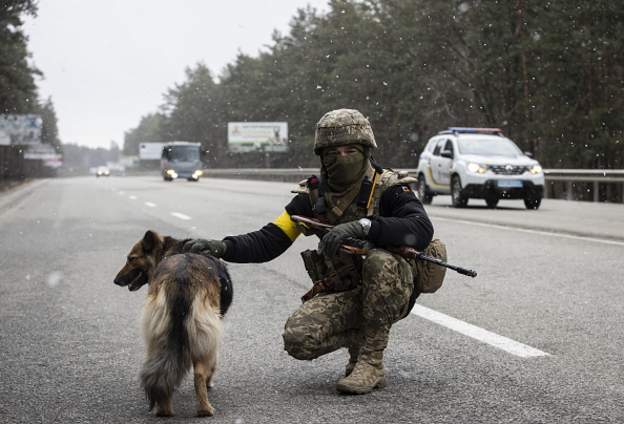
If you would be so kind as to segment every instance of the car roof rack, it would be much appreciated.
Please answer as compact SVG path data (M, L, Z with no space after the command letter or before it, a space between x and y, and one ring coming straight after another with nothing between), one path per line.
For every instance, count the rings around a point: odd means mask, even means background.
M498 135L502 136L503 134L502 129L496 128L489 128L467 127L450 127L446 130L440 131L439 134L487 134Z

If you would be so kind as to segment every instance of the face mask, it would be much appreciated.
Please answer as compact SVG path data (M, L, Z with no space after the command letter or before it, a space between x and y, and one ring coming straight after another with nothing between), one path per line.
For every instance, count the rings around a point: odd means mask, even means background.
M329 152L323 156L323 164L327 173L328 180L328 184L332 190L341 191L346 190L350 186L360 180L365 169L365 164L366 158L362 150L358 149L348 154L341 155L334 151Z

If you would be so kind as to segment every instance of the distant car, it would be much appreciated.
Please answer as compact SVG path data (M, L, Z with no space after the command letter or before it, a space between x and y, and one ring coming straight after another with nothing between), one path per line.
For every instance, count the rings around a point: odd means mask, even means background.
M96 173L95 172L96 177L105 176L107 177L110 176L110 172L109 168L104 166L101 166L97 168Z
M484 199L488 207L495 208L501 198L508 199L523 199L527 209L539 209L544 191L544 176L542 168L538 162L525 154L508 138L502 134L502 130L494 128L475 128L453 127L440 132L429 140L419 159L417 191L421 200L426 204L431 203L434 196L442 194L451 194L453 207L465 207L469 199L476 198Z

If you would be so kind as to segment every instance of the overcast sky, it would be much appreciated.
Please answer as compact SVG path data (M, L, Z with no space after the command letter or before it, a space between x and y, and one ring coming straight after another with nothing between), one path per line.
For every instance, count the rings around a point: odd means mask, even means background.
M160 0L40 0L38 16L27 21L25 29L30 38L29 46L35 64L46 76L38 83L43 99L51 95L57 111L61 141L68 143L78 143L83 145L108 147L112 139L122 145L124 131L137 125L141 116L154 111L162 102L162 95L167 88L184 79L184 69L200 61L205 63L215 74L219 74L225 65L234 59L238 51L254 55L265 45L271 43L271 33L275 28L286 34L290 21L296 10L309 4L320 10L326 10L327 0L286 0L246 1L182 0L177 2Z

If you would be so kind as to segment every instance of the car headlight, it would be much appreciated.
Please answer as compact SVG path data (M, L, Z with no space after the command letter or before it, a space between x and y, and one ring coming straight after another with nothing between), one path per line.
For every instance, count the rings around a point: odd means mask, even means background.
M201 170L197 170L193 173L193 177L196 178L201 177L199 176L203 175L203 171Z
M176 172L172 169L170 169L166 171L166 174L170 176L172 176L176 175Z
M475 173L482 174L486 173L488 169L487 166L482 165L475 163L469 163L467 166L468 171Z
M529 168L529 172L534 175L536 175L542 173L543 171L542 167L539 165L534 165Z

